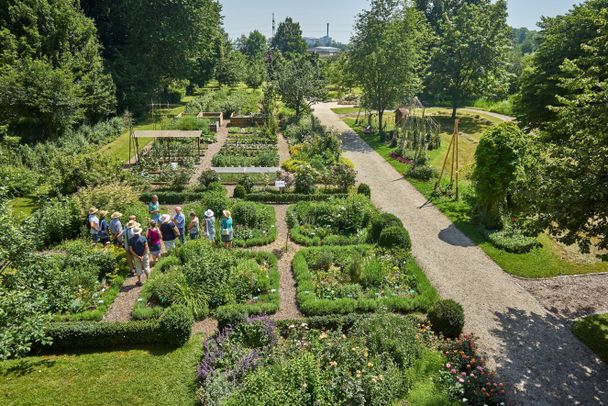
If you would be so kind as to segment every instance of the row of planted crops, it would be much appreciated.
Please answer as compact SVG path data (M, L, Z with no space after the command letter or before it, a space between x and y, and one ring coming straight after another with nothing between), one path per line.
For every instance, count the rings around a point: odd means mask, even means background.
M277 135L261 127L231 127L226 141L219 152L213 158L212 165L215 167L277 167L279 163L279 159L277 143Z

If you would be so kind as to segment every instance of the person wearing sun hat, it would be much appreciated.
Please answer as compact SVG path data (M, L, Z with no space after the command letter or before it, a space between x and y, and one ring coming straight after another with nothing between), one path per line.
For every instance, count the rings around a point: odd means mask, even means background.
M104 246L109 245L110 241L109 234L108 232L109 226L107 221L106 218L108 214L108 211L104 210L100 210L102 211L99 211L99 220L100 218L98 235L99 237L99 242L101 242Z
M90 207L89 214L87 219L87 223L89 228L92 241L93 245L96 245L99 240L99 232L100 228L99 219L97 215L98 209L94 207Z
M179 239L182 244L185 242L185 237L186 219L183 213L182 212L182 208L178 206L178 207L175 208L175 214L172 220L178 229L179 231Z
M120 246L120 240L122 232L122 225L120 219L122 216L121 212L115 211L111 216L111 220L109 224L109 231L112 237L112 241L115 245Z
M133 275L136 271L134 265L133 257L131 253L130 246L129 248L130 241L134 235L133 233L133 229L141 225L135 220L135 216L129 216L130 219L125 226L124 231L123 229L122 239L127 256L127 263L130 270Z
M204 214L205 218L205 234L208 240L212 242L215 241L216 236L215 225L215 217L214 213L211 209L207 209Z
M231 248L234 234L233 229L233 221L231 216L231 212L228 210L223 210L222 214L223 214L222 218L220 222L221 234L221 239L224 243L226 248Z
M147 279L150 273L148 240L142 235L142 230L138 224L136 227L132 228L132 233L133 235L129 241L129 249L133 259L134 268L138 279L137 284L138 286L142 286L141 277L144 273Z
M175 243L180 234L179 230L175 224L171 219L169 215L165 214L160 217L161 225L160 223L160 229L162 238L166 252L168 252L175 247Z

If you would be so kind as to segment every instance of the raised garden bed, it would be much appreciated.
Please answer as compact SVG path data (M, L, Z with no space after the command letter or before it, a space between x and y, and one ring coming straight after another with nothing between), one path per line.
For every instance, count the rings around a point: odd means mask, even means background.
M415 262L414 258L406 250L384 249L366 245L362 246L310 248L302 250L294 256L293 269L297 284L297 301L302 312L307 315L345 314L355 312L373 312L380 308L402 313L415 312L424 312L439 297Z
M161 260L151 278L146 284L133 311L134 319L145 319L158 317L166 308L176 305L185 305L196 319L202 319L210 314L219 318L225 318L227 313L233 317L261 314L272 314L278 310L279 302L279 278L277 258L269 253L219 249L211 245L208 241L200 240L188 242L167 257Z

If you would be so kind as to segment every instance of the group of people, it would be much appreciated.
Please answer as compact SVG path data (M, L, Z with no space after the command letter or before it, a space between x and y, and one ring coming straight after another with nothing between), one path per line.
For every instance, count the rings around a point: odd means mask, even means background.
M189 213L190 219L188 225L181 207L176 207L174 215L162 214L159 201L157 196L153 196L148 208L150 219L149 226L145 232L135 216L131 215L125 225L121 224L122 212L113 212L107 222L108 211L102 210L92 207L87 220L93 245L100 243L106 246L112 244L124 248L126 252L128 265L132 272L138 279L137 284L142 285L141 279L142 275L148 276L150 272L150 256L153 264L159 260L163 247L166 253L174 249L178 240L184 244L187 230L190 240L200 239L202 231L202 236L212 242L216 240L216 223L215 214L211 209L207 209L204 214L204 223L202 224L194 211ZM220 237L226 248L231 248L234 234L232 216L230 210L223 210L220 225Z

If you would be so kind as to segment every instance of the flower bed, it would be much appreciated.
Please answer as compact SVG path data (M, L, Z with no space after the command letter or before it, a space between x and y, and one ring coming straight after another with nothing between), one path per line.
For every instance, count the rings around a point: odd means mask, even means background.
M417 385L419 377L412 373L420 365L427 363L430 355L441 361L441 353L425 349L417 334L415 322L410 318L387 314L383 314L357 320L349 329L324 331L310 328L305 321L294 322L281 334L273 321L265 317L250 318L234 328L228 327L216 336L208 339L204 345L204 355L197 369L199 384L197 399L202 405L313 405L386 405L407 403L409 389ZM446 397L444 389L436 387L437 399Z
M351 195L344 199L334 198L321 202L300 202L290 207L288 213L288 222L290 230L290 236L296 243L306 246L331 245L353 245L363 243L367 241L369 227L372 217L378 213L371 203L366 197L359 195Z
M302 312L306 315L346 314L353 312L373 312L380 308L401 312L426 311L430 305L437 300L437 294L408 252L404 250L391 250L376 248L372 246L352 246L348 247L329 247L304 249L297 253L293 261L293 270L297 284L297 301Z
M276 257L270 253L219 249L204 240L189 241L160 262L155 268L157 272L153 273L149 282L145 284L133 312L134 318L139 319L153 318L159 316L163 309L175 305L185 305L198 320L210 314L222 319L227 314L236 319L249 315L265 313L269 314L277 311L279 303L279 277Z
M227 209L231 210L233 219L234 235L233 245L237 247L248 247L268 245L276 240L276 219L275 212L273 207L257 203L237 200L230 200L221 193L205 193L200 201L201 202L188 204L184 208L186 214L193 210L198 215L202 222L204 218L204 212L210 208L216 213L218 223L216 226L217 241L220 242L220 235L219 218L222 210Z

